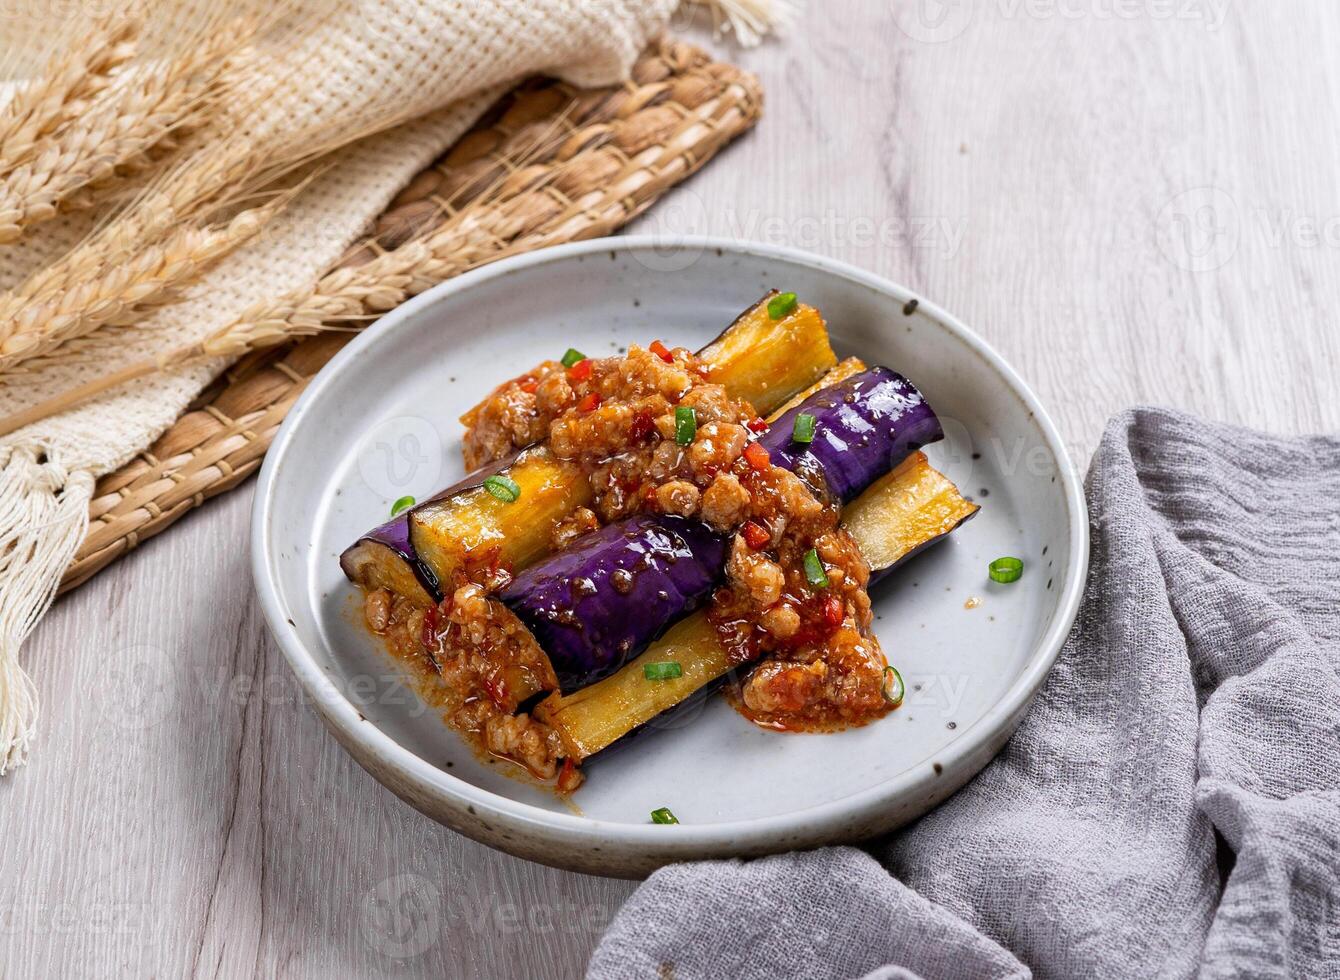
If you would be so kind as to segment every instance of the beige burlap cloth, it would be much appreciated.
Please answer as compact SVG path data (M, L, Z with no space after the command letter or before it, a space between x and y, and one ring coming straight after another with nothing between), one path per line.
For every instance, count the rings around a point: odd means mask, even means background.
M310 283L330 265L410 177L464 132L502 90L526 76L543 72L583 86L618 82L645 44L665 27L679 0L299 0L285 4L283 22L256 46L257 77L275 82L272 95L245 120L230 119L191 138L228 139L239 126L260 146L315 139L338 148L325 155L319 175L264 233L213 267L175 303L90 348L85 360L23 371L22 378L0 375L0 415L7 415L120 367L202 338L254 302ZM19 646L49 605L61 576L85 532L89 502L96 478L118 467L158 436L223 366L217 361L150 377L0 440L0 774L23 761L36 730L36 690L19 663ZM8 289L82 239L97 216L77 214L42 225L17 245L0 246L0 288ZM53 38L74 33L69 5L56 4L0 41L0 68L27 61L38 66ZM191 31L217 2L155 0L147 14L156 32Z

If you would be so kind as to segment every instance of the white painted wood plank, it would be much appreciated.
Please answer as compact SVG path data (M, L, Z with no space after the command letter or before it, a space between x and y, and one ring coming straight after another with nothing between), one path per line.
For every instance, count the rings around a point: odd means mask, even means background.
M640 230L698 231L801 245L892 276L957 314L996 345L1037 389L1082 465L1109 415L1137 402L1156 402L1275 431L1339 430L1340 272L1340 70L1329 55L1340 38L1340 8L1323 0L1295 0L1282 8L1212 0L1065 3L1009 0L946 7L952 38L927 44L915 13L921 0L813 5L794 41L740 57L763 77L769 103L765 123L639 223ZM246 565L249 487L210 504L58 604L25 652L44 698L41 739L31 765L0 784L0 977L102 974L467 977L575 975L632 885L558 872L492 852L431 823L384 791L348 759L305 706L262 625Z

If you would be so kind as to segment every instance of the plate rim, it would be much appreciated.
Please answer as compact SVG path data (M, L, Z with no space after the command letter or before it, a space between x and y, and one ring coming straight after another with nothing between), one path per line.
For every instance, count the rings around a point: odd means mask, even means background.
M833 800L777 815L705 824L679 824L668 834L665 826L634 824L553 811L491 792L422 758L360 714L290 627L279 585L272 536L273 494L276 472L291 450L294 434L329 385L360 353L422 310L483 283L538 266L594 253L694 248L804 264L909 302L915 298L919 309L954 334L999 373L1032 414L1058 464L1071 540L1067 560L1075 572L1061 592L1057 615L1004 695L937 755L936 763L948 770L965 764L1005 730L1009 735L1054 665L1078 614L1087 577L1090 546L1088 516L1081 478L1051 417L1029 385L982 337L939 305L886 278L846 262L792 247L716 236L621 235L562 244L499 260L430 288L380 318L336 354L311 381L285 417L263 461L253 499L250 533L252 579L265 619L288 664L326 724L339 727L337 742L361 763L364 752L398 771L397 775L483 811L479 815L566 837L635 846L679 858L692 851L751 850L746 844L760 837L803 839L816 829L899 799L926 783L930 767L912 767L867 789Z

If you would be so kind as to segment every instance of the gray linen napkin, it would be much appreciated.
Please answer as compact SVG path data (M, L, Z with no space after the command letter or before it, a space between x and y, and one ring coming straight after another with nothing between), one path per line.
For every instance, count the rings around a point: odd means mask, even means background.
M915 824L866 851L844 847L756 860L679 865L660 870L638 889L608 929L590 964L590 977L802 977L959 978L1008 977L1340 977L1340 439L1273 437L1164 410L1137 409L1110 422L1086 481L1094 546L1091 573L1077 626L1024 723L999 757L955 797Z

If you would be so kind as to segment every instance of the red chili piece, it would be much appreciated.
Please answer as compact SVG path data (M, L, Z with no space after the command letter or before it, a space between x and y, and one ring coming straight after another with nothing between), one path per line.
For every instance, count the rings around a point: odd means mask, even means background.
M580 411L589 412L599 407L601 403L601 398L599 394L595 392L591 392L586 395L578 402L577 407Z
M593 363L591 359L587 358L580 361L568 369L568 376L571 380L579 382L587 380L591 376L593 369Z
M756 471L764 471L770 466L770 456L768 450L760 444L756 442L748 445L743 454L748 464Z
M556 781L556 788L561 792L570 792L580 786L581 778L575 762L572 758L566 758Z
M438 619L438 605L431 605L426 609L421 632L421 644L425 649L432 650L437 647Z
M844 616L844 605L841 599L836 596L829 596L825 602L824 607L824 616L827 623L831 628L835 630L841 626Z
M748 546L755 551L761 550L767 546L771 539L769 531L761 525L753 521L748 521L741 527L741 532Z
M659 339L652 342L649 346L649 350L668 363L673 362L673 354Z
M634 442L642 442L651 436L655 429L653 417L650 412L640 412L633 419L629 428L629 439Z

